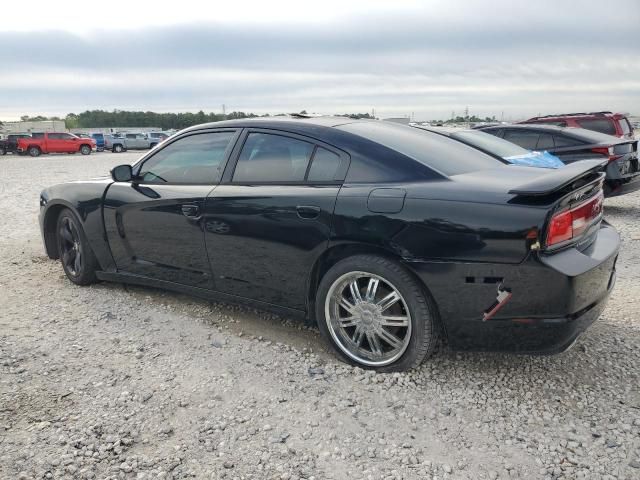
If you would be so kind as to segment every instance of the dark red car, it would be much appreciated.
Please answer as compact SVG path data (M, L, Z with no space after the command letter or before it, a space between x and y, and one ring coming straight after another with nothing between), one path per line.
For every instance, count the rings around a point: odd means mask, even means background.
M530 123L553 125L563 127L574 127L587 129L614 136L632 139L634 138L633 129L625 114L602 111L604 112L580 113L574 113L542 116L534 117L520 123L532 124Z

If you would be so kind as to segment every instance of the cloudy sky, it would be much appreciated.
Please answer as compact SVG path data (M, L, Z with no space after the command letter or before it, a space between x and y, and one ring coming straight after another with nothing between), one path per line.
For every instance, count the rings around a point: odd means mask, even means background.
M471 114L511 119L542 113L609 109L640 114L640 0L580 1L537 0L427 1L397 0L241 1L179 0L169 9L160 2L111 1L95 2L29 0L28 13L19 1L2 5L0 31L0 119L11 120L25 114L63 115L90 109L128 109L162 111L221 111L223 103L227 109L259 113L306 111L321 113L376 112L379 117L413 115L416 120L451 117L452 110L461 115L467 105Z

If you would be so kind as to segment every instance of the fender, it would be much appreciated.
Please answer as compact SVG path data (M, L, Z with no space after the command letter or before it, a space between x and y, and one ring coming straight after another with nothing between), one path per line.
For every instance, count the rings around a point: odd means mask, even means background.
M111 178L101 178L95 180L62 184L56 185L42 191L40 197L40 226L46 253L51 258L58 258L55 236L55 228L58 215L63 208L68 208L76 215L82 226L83 230L92 249L103 271L115 271L115 264L108 244L103 221L103 202L105 193L112 182Z

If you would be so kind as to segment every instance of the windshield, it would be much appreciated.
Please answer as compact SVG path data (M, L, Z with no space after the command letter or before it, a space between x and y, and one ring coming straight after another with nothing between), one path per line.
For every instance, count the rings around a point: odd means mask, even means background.
M481 131L473 130L452 133L451 137L458 139L466 143L493 154L503 158L528 154L529 151L515 144L490 134Z
M380 121L366 121L368 122L343 124L335 128L346 131L365 138L394 150L448 176L472 172L506 165L495 158L460 142L435 133L412 127Z

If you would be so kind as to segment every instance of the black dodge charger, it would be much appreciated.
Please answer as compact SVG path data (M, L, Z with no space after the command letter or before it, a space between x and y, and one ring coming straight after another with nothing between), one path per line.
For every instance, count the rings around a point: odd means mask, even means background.
M431 354L440 340L459 350L494 350L527 353L554 353L566 350L601 313L615 281L615 265L620 242L617 232L603 220L602 161L583 161L553 171L505 164L499 159L439 134L385 122L319 117L227 121L196 126L179 132L133 164L115 167L108 178L57 185L42 191L40 223L46 251L50 258L59 258L70 281L83 286L100 280L147 285L225 301L248 303L315 321L328 342L348 363L391 372L413 368Z

